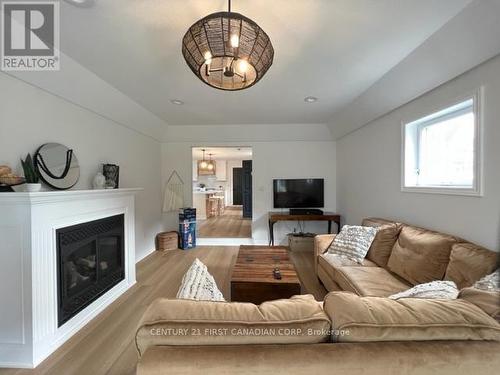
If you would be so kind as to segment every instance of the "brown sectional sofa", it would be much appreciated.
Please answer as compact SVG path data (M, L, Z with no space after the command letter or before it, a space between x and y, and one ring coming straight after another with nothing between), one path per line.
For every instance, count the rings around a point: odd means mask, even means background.
M136 345L140 357L137 369L137 375L190 374L331 374L361 375L496 374L500 365L500 294L468 287L497 266L497 254L454 237L381 219L366 219L363 224L381 227L366 259L362 265L325 256L325 251L333 239L331 235L317 237L315 241L316 272L330 292L320 304L310 295L295 296L287 300L268 301L258 306L247 303L216 302L158 299L146 311L137 330ZM463 289L457 300L389 299L384 297L408 288L417 283L443 278L453 280Z
M364 262L360 264L325 253L336 235L320 235L315 238L315 264L318 277L329 291L343 290L352 292L362 296L370 296L385 297L408 289L415 285L436 280L453 280L460 289L472 286L476 281L498 268L498 254L453 236L409 225L376 218L363 219L362 225L378 227L379 231L370 249Z

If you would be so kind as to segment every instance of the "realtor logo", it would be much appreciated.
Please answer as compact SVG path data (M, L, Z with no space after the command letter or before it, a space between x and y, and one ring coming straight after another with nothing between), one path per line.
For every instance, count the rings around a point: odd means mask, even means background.
M1 1L1 70L8 71L32 71L59 70L59 3L55 1Z

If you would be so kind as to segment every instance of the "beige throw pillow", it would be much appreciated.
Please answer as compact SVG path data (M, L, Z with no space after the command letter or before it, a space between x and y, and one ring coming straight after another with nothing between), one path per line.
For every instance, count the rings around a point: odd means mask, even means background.
M451 281L435 281L431 282L417 285L405 291L400 292L387 297L394 300L396 300L403 298L410 298L433 299L455 299L458 297L459 291L455 283Z
M496 291L496 292L500 291L500 269L497 269L496 271L484 277L478 281L474 284L474 287L478 289L490 291Z
M226 301L218 288L212 275L208 271L207 267L198 258L194 261L184 276L177 294L177 299L186 299L208 301Z
M352 260L358 263L362 263L377 233L377 228L371 227L358 226L344 225L340 233L335 238L328 250L328 253L338 255Z

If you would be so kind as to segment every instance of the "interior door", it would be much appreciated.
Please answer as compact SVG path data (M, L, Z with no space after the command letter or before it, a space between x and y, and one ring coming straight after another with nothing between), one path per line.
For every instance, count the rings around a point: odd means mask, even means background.
M244 160L242 163L242 167L243 171L242 176L242 184L243 216L245 218L252 218L252 160Z
M243 203L243 189L242 180L243 172L243 168L239 167L237 168L233 168L233 187L232 185L233 193L233 205L242 205Z

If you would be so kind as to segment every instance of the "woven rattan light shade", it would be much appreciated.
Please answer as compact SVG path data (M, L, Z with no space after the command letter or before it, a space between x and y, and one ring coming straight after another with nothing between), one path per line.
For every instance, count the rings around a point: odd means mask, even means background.
M229 12L218 12L207 16L191 26L184 36L182 46L182 53L191 70L204 82L213 87L224 90L239 90L247 88L258 82L264 75L272 64L274 55L274 50L268 35L253 21L239 13Z

